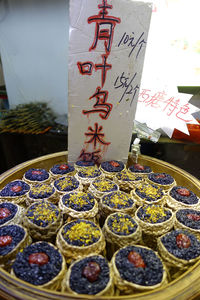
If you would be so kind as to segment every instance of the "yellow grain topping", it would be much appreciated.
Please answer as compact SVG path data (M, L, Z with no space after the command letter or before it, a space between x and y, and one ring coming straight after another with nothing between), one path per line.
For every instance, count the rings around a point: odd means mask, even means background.
M132 218L128 215L120 214L119 213L110 217L110 222L109 221L107 222L111 224L109 226L113 232L120 233L124 235L128 235L132 233L136 230L137 226L137 225Z
M138 189L140 193L145 194L146 197L149 197L153 199L161 198L159 197L163 196L163 192L157 187L150 184L141 184L137 186L137 190Z
M62 233L63 237L69 244L73 244L73 245L82 247L90 245L98 241L100 237L101 233L99 228L93 223L88 221L80 220L79 221L71 223L72 224L69 223L63 228Z
M93 181L93 185L98 191L103 192L108 192L114 190L118 189L117 188L117 185L111 181L107 179L101 179L103 180L99 180Z
M30 221L31 219L31 221L39 226L45 227L51 223L53 223L57 220L59 213L59 212L56 206L46 201L42 201L42 202L32 205L28 210L26 214L26 215Z
M118 191L116 192L110 193L110 194L103 197L103 204L104 204L115 209L115 208L117 209L126 207L130 207L134 203L132 199L126 194L120 191Z
M78 182L74 177L70 176L65 176L67 177L63 177L55 181L55 185L59 190L64 191L67 189L71 189L70 188L74 189L78 187Z
M145 212L144 221L151 223L157 223L158 221L159 220L163 218L167 215L166 212L166 211L162 206L152 205L151 206L147 206L144 210Z
M131 172L127 172L125 169L124 171L122 171L117 174L116 173L116 177L118 180L125 181L135 181L138 176L135 175L130 173Z
M95 166L90 166L92 167L89 167L86 169L81 170L78 174L80 177L87 177L85 178L90 177L88 178L96 177L101 175L101 171Z
M38 184L36 185L31 187L30 194L33 195L40 197L41 195L41 197L45 195L45 194L49 194L53 193L54 188L50 185L46 184Z
M91 199L87 193L83 192L74 192L76 193L71 193L69 194L69 198L67 200L67 207L73 207L74 202L77 206L81 207L88 204L89 202L92 203L94 202L94 199Z

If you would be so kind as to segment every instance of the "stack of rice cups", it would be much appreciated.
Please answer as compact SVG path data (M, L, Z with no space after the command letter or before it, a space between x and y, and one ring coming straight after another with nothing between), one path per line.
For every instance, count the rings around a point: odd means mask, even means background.
M85 161L77 161L73 166L65 162L57 163L48 170L39 167L26 170L22 178L13 181L4 186L0 192L0 265L14 276L40 288L46 288L74 295L90 295L103 296L128 295L148 291L165 286L168 282L177 277L200 258L200 206L199 199L188 187L178 186L171 175L163 172L155 173L151 167L138 164L126 167L123 162L116 160L111 160L101 163L99 167L93 162Z

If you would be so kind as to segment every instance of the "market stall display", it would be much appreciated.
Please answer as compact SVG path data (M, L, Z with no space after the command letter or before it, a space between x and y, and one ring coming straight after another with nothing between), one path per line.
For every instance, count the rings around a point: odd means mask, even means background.
M161 259L164 270L166 270L168 283L167 284L166 278L160 281L160 287L158 290L156 285L151 287L150 291L143 293L146 289L146 288L141 287L142 290L138 293L132 285L128 285L125 289L115 281L112 288L113 292L104 296L98 296L102 299L109 299L109 295L113 293L116 300L121 299L127 299L126 297L133 299L146 299L143 297L154 297L154 293L159 296L160 299L168 299L176 294L177 298L181 290L184 286L185 293L183 299L188 299L194 289L198 294L198 289L196 285L198 281L198 270L200 267L198 257L192 258L186 266L184 265L185 268L177 273L174 273L174 266L169 266L168 262L163 254L163 250L158 246L160 259ZM199 189L200 185L199 181L186 172L171 165L149 157L139 156L139 162L148 164L152 168L153 172L165 172L172 175L180 186L184 186L186 187L199 197ZM2 278L0 285L0 293L8 293L11 295L16 291L16 285L22 300L26 299L23 293L24 288L28 289L28 293L32 298L35 293L44 299L46 298L53 299L56 297L56 292L54 288L50 290L44 289L41 287L33 288L32 284L26 283L11 276L8 272L1 268L0 271L0 278ZM16 167L12 170L10 170L1 176L1 190L11 181L12 181L23 176L24 172L32 167L43 167L49 170L54 164L67 162L67 153L64 152L56 154L48 155L23 164ZM151 231L151 225L155 227L158 223L161 229L160 235L166 230L166 234L173 233L174 231L169 224L166 224L166 228L162 227L162 223L153 222L155 215L158 221L164 221L163 225L165 225L171 217L171 211L168 207L166 202L162 202L164 206L160 206L160 209L150 209L151 216L146 212L149 218L153 220L149 227ZM108 261L114 257L115 253L120 250L124 243L117 242L119 250L112 248L107 247L105 252L105 241L101 241L100 246L97 245L90 255L102 253L104 258ZM62 250L62 245L59 238L60 251L63 252L67 262L67 267L65 266L65 273L62 278L66 275L67 270L75 260L80 259L79 252L74 253L73 249L74 245L69 246L70 250ZM143 238L146 229L141 226L136 218L136 214L139 216L139 219L144 219L144 211L141 215L137 213L143 209L137 204L138 209L136 213L134 210L126 216L127 213L125 214L126 218L131 218L133 226L136 221ZM66 299L70 299L71 292L66 287L61 290L60 279L58 286L58 294ZM114 229L119 228L126 230L122 223L120 228L120 221L124 218L121 216L116 221L112 218L111 222ZM133 239L136 243L136 247L144 247L144 241L140 239L141 235L136 238L133 232ZM111 239L105 232L106 243L110 243ZM192 242L194 239L197 248L198 242L194 234L194 238L189 236ZM91 223L94 228L101 228L93 222ZM131 156L129 156L128 167L132 162ZM101 224L103 231L101 235L104 240L104 233L103 224ZM187 275L190 274L191 281L187 282ZM154 208L159 208L159 205L152 204ZM152 254L154 249L147 247ZM76 235L71 234L70 237L75 239ZM165 214L164 219L157 217ZM73 220L69 223L65 223L64 227L68 224L75 222ZM198 213L188 212L193 215L198 215ZM9 292L6 287L9 283ZM179 246L181 243L181 238L179 238ZM52 204L59 208L58 204ZM55 243L54 237L51 242ZM80 233L84 232L82 227ZM83 222L92 222L86 220ZM14 203L13 199L10 203ZM84 249L82 249L82 253L84 253ZM112 226L109 221L109 226ZM23 206L26 205L24 201ZM171 221L170 225L174 223ZM116 251L112 253L113 249ZM60 224L56 227L59 228ZM118 214L116 211L114 214ZM192 233L188 234L192 236ZM120 241L120 235L118 235ZM122 215L123 213L118 213ZM88 243L86 238L86 243ZM81 249L82 247L77 247ZM97 253L96 251L101 251Z

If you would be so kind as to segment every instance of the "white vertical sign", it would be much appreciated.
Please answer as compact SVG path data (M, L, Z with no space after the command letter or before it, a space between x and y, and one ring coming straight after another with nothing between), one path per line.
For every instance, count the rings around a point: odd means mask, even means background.
M143 2L127 0L77 0L70 2L70 13L69 74L69 90L68 105L69 119L68 142L68 160L72 163L78 160L92 160L100 162L113 159L125 161L127 160L131 138L132 130L140 84L148 32L152 9L151 4Z

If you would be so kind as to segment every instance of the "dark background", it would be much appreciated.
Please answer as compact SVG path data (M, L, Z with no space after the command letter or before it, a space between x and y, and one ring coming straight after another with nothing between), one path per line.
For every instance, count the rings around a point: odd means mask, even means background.
M48 132L45 134L34 135L3 133L0 134L0 173L2 173L18 164L34 158L40 157L40 156L67 150L68 148L67 133ZM158 143L154 143L146 141L141 141L141 153L167 162L179 167L200 179L200 144L196 144L187 142L181 142L162 137Z

